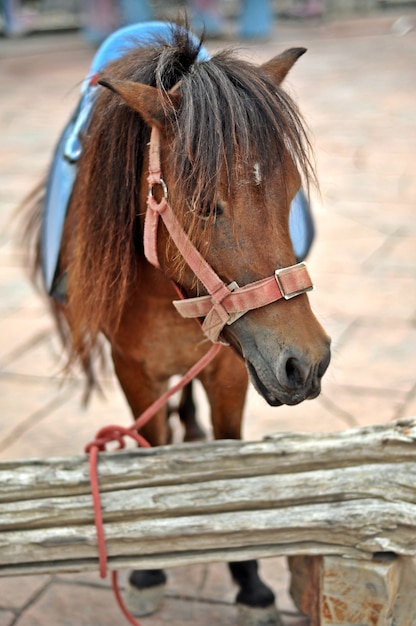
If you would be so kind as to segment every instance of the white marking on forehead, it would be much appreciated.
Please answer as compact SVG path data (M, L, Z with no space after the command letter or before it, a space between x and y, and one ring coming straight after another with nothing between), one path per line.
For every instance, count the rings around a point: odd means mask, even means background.
M260 166L258 162L256 162L253 167L254 179L256 185L260 185L261 181L262 181L262 177L260 169Z

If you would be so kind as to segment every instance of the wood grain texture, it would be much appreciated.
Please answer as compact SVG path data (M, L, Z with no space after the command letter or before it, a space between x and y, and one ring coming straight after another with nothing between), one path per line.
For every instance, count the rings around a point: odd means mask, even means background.
M369 560L375 552L390 552L407 556L416 555L416 420L403 420L393 424L329 434L288 434L272 436L261 442L218 442L167 447L155 449L99 454L99 471L103 511L110 567L155 567L189 563L283 555L309 554L336 555ZM0 575L55 571L83 571L97 569L98 556L89 482L88 457L79 457L0 463Z

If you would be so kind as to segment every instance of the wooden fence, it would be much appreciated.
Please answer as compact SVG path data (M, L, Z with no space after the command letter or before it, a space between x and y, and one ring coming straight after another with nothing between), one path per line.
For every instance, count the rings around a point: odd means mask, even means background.
M323 621L322 611L311 598L318 594L323 603L325 572L343 567L342 579L353 562L359 571L383 570L382 578L392 578L397 591L386 585L385 610L393 613L405 567L406 577L412 579L411 558L416 555L416 420L403 420L393 424L326 434L278 434L259 442L228 441L99 454L99 474L109 565L111 569L165 567L183 564L255 558L283 555L289 556L293 573L292 594L300 607L314 619L313 624L368 623L340 621ZM42 572L95 570L98 566L97 545L90 491L87 456L0 463L0 575L7 576ZM416 611L414 607L413 621L368 621L369 625L378 624L415 625Z

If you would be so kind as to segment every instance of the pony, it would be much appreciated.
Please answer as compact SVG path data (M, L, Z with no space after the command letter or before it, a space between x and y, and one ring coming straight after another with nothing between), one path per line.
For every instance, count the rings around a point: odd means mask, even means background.
M289 49L259 66L243 60L230 48L208 57L200 39L190 34L185 23L160 28L154 38L129 43L87 80L84 95L89 105L73 118L79 150L63 216L55 268L45 273L45 219L60 208L45 199L45 185L32 203L28 234L36 241L35 272L43 269L45 286L59 332L68 350L69 363L80 362L86 374L88 390L94 386L93 363L103 337L109 345L116 375L135 418L165 392L172 376L183 374L206 353L212 342L225 344L198 376L209 401L214 438L239 439L248 379L270 406L291 405L319 396L322 377L330 361L330 340L311 310L306 291L312 286L304 264L298 265L289 230L289 208L300 187L316 181L306 129L296 105L280 85L304 49ZM256 560L229 563L232 576L240 588L236 603L245 610L266 611L268 624L278 624L273 592L259 577ZM170 443L168 408L162 408L140 432L154 446ZM162 570L132 572L130 579L132 593L162 586L166 577ZM185 426L185 441L202 436L195 418L190 386L186 388L180 412ZM179 244L161 210L161 221L148 217L149 207L168 207L178 231L186 238ZM217 282L212 289L204 278L205 264ZM150 253L146 248L146 227L153 238ZM152 606L136 610L140 615L156 608ZM264 616L249 623L265 624Z

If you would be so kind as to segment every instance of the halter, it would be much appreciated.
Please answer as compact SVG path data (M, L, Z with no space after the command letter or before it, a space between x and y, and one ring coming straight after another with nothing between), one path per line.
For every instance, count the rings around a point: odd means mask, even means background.
M202 324L203 333L214 343L219 342L220 335L225 325L230 325L250 310L265 306L283 298L288 300L314 288L305 264L300 263L281 269L276 269L273 275L241 287L236 282L226 285L202 256L192 243L177 219L168 201L168 189L162 177L160 155L160 130L152 126L149 147L149 173L148 177L149 189L144 229L144 253L149 262L160 269L160 265L157 252L157 237L159 217L161 217L174 243L195 275L206 288L209 295L172 301L175 307L184 318L205 318ZM163 196L159 203L154 197L153 187L160 184L163 191Z

